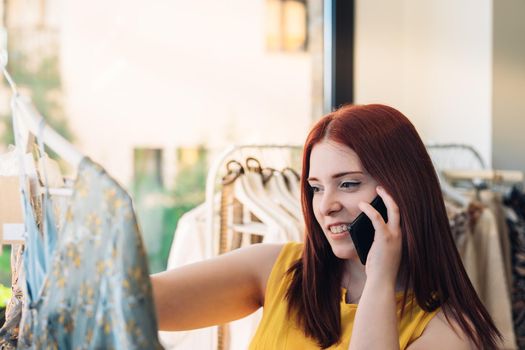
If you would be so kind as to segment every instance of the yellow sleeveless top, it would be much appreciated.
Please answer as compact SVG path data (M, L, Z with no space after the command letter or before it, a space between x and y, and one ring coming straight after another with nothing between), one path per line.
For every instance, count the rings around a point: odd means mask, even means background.
M290 283L290 279L286 272L292 264L302 256L303 243L287 243L283 247L271 271L267 285L262 319L249 347L250 350L269 349L299 349L304 350L320 348L312 338L306 337L295 321L287 317L287 303L284 297ZM399 333L400 349L404 349L422 334L426 326L439 309L429 313L421 309L417 304L416 300L408 297L404 315L399 324ZM342 341L328 349L348 349L357 308L357 304L349 304L345 303L346 291L343 287L341 305ZM402 292L395 294L398 301L398 316L401 309Z

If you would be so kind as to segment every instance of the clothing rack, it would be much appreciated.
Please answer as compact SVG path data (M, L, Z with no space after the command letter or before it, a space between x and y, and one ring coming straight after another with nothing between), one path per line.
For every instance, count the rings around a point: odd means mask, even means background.
M206 206L206 237L210 238L206 248L207 259L218 255L218 247L217 236L214 230L215 224L214 220L215 204L214 200L217 180L219 174L225 165L226 161L237 153L241 153L248 150L259 151L275 149L301 150L303 145L281 144L248 144L244 145L231 145L218 155L212 163L207 176L206 185L206 194L205 198Z
M29 144L30 134L37 135L42 147L41 157L43 154L43 144L48 146L64 159L70 163L73 167L77 168L84 156L71 144L45 122L45 118L38 112L28 97L21 95L15 82L7 69L8 57L8 52L6 47L0 47L0 68L11 90L11 117L15 139L16 150L19 155L20 190L23 190L24 177L28 175L23 159ZM13 241L21 243L25 241L23 225L17 223L13 232L16 232ZM59 195L70 195L71 189L63 189L47 188L48 194ZM0 33L5 45L6 37L5 30L0 29ZM26 215L23 202L21 203L23 215Z
M443 170L444 177L454 180L466 180L477 179L490 181L494 183L522 183L524 180L524 176L523 172L519 171L511 170L497 170L485 169L483 170Z
M524 173L520 171L500 169L490 169L484 161L479 152L471 145L455 143L449 143L445 144L427 144L426 147L431 157L438 174L443 192L460 204L466 205L470 202L466 197L455 188L460 187L476 190L476 198L479 199L481 190L489 188L496 189L498 186L505 191L509 185L523 185L524 179Z
M436 143L430 143L425 145L432 158L433 161L437 169L440 170L447 167L445 164L439 164L440 159L436 156L432 157L434 151L440 152L446 155L449 161L454 154L453 160L460 162L466 162L468 157L472 163L477 163L475 167L477 169L487 169L487 166L480 154L473 146L465 144L455 143L446 143L442 144ZM459 154L463 154L463 158L460 158Z

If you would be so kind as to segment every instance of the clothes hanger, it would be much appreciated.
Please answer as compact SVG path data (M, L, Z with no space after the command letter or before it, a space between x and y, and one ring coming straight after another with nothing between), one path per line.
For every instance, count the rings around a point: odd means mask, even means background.
M288 167L286 167L281 170L282 174L286 177L287 183L294 198L300 202L300 191L301 193L300 186L300 177L298 173L292 168Z
M267 227L277 228L279 227L279 223L273 216L257 199L257 198L251 189L245 174L244 169L240 163L236 161L231 161L227 164L230 175L235 178L232 179L234 188L234 196L245 208L259 219L265 226L256 225L258 226L258 232L253 232L254 230L250 229L251 233L265 234L269 231ZM246 231L239 227L235 227L236 230L241 231ZM237 168L233 168L236 164Z
M294 197L294 196L288 188L283 173L273 168L266 168L267 176L263 177L268 180L264 181L267 188L270 189L270 194L277 197L276 199L298 222L302 222L302 216L299 199ZM284 167L290 164L290 159L291 157L289 149L282 149L264 150L261 151L264 162L268 164L275 164L275 167ZM270 159L269 155L273 156ZM263 168L263 173L266 171ZM286 155L287 152L288 158Z
M29 98L22 96L19 92L16 84L7 70L8 57L8 53L5 47L5 30L4 32L4 47L0 49L0 62L4 76L12 91L11 104L13 123L13 130L15 134L15 140L18 140L17 145L21 153L20 162L25 162L21 168L23 175L35 176L36 170L34 162L27 162L25 154L28 152L30 133L34 135L40 134L43 142L77 170L84 156L80 153L66 140L61 135L45 124L44 119L31 102ZM73 190L66 188L49 188L50 195L70 196ZM41 161L45 163L46 161L45 157L41 157Z
M278 232L284 236L279 238L274 237L274 241L276 240L284 242L290 240L290 237L294 235L294 228L291 224L291 217L282 209L275 204L268 196L268 194L264 188L262 181L261 168L259 161L252 157L245 157L243 150L241 148L240 153L241 159L245 158L246 167L243 167L243 174L239 179L242 184L245 191L254 203L267 213L272 219L275 224L268 232ZM254 213L261 221L266 222L255 213Z
M270 197L277 197L276 200L280 207L285 209L282 214L287 216L286 222L290 222L292 219L293 227L291 231L290 240L297 241L302 241L302 234L304 231L304 224L298 198L294 199L287 187L282 176L282 173L272 168L271 176L268 179L268 185L265 186ZM288 148L284 149L283 148L265 149L263 148L258 150L262 161L266 164L271 164L277 167L284 167L291 164L291 156L292 149Z
M278 186L295 208L297 214L299 219L302 219L302 215L300 203L299 199L295 197L291 190L288 187L286 183L286 179L284 173L283 175L282 171L277 170L273 173L276 178Z
M437 174L441 189L444 196L456 202L462 206L466 208L470 204L471 200L464 194L462 194L459 190L455 188L442 177L443 176L438 173L440 172L436 172Z
M40 124L44 123L41 133L43 142L63 159L75 168L78 168L84 156L84 155L77 151L73 145L72 145L59 134L45 123L45 120L36 109L29 99L25 96L15 95L13 98L13 102L12 107L20 112L13 116L14 117L18 118L20 122L24 124L31 133L35 134L39 133Z
M246 160L246 166L247 170L244 177L248 180L248 185L251 191L255 194L257 199L265 208L271 212L275 219L279 222L281 227L285 229L289 240L294 241L300 241L302 236L301 235L300 230L293 221L293 217L280 207L275 204L264 187L261 173L262 169L261 165L257 159L249 156Z
M299 206L294 203L285 184L281 173L275 169L271 168L262 168L263 179L263 183L271 198L278 204L290 213L298 222L300 219Z
M17 118L17 125L19 129L15 131L22 135L21 145L23 145L23 151L27 151L27 147L28 131L35 135L39 133L39 126L43 118L30 101L30 99L20 94L14 81L7 70L8 54L6 49L2 48L0 52L0 62L3 73L12 91L11 105L13 112L13 118ZM44 125L42 132L43 142L65 160L77 169L84 156L79 152L65 139L48 125Z
M291 144L243 144L241 145L230 145L219 154L213 161L208 172L206 179L206 222L207 242L210 242L206 248L207 257L212 257L217 255L217 252L213 248L218 246L216 242L214 242L215 238L216 227L214 215L215 209L213 198L217 188L217 177L223 170L224 164L230 159L244 160L243 154L246 150L263 149L288 149L297 150L302 149L303 146ZM248 209L245 213L249 214ZM289 160L286 164L290 164Z

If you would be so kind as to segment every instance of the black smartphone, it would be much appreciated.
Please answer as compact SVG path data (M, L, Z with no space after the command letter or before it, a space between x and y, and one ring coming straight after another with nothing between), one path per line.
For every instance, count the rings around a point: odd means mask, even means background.
M363 211L350 225L349 229L350 235L353 241L356 250L362 264L365 265L369 251L374 240L375 230L371 221ZM378 211L386 222L388 221L387 214L387 209L381 197L378 194L370 204Z

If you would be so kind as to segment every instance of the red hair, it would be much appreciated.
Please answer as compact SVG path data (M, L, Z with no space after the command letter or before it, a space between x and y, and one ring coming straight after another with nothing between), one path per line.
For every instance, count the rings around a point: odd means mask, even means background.
M339 342L342 333L340 316L341 282L344 261L335 256L314 215L312 204L312 192L306 180L309 176L310 156L313 146L324 140L330 140L347 146L356 152L366 170L393 198L399 207L403 242L401 263L399 272L405 286L402 313L407 300L410 286L417 302L423 310L430 312L441 306L447 318L452 317L478 348L496 348L501 336L488 313L478 297L465 271L451 233L441 190L434 167L425 147L412 123L401 113L395 109L384 105L375 104L359 106L345 106L327 115L317 122L309 134L304 147L301 183L301 198L306 227L304 250L301 258L290 268L291 284L286 296L289 314L296 318L307 336L312 337L324 349Z

